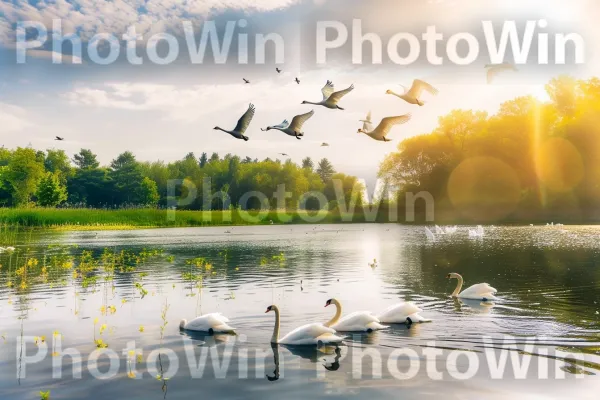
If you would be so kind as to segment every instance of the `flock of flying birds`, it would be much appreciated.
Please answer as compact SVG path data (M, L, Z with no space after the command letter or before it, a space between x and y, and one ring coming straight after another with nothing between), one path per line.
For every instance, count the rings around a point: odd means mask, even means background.
M411 118L411 114L387 117L383 118L375 128L370 111L364 120L360 120L364 125L358 129L358 133L362 133L378 141L388 142L387 136L393 127L408 122ZM410 88L403 87L403 93L397 93L389 89L386 94L394 95L410 104L421 106L425 104L420 97L425 92L435 96L439 91L424 80L415 79ZM336 92L332 82L328 81L321 90L322 100L318 102L305 101L301 104L310 104L336 110L345 110L339 106L340 101L354 89L354 85ZM305 135L301 128L314 114L314 109L307 113L295 116L290 123L287 119L277 125L269 126L261 131L278 130L299 140ZM213 129L223 131L238 139L247 141L250 139L245 134L256 112L255 106L251 103L247 110L239 120L233 130L227 130L217 126ZM514 64L505 61L504 63L486 65L487 75L487 82L491 83L497 75L506 71L518 71ZM65 141L63 137L56 136L55 141ZM251 83L248 79L242 78L246 85ZM322 143L320 147L329 147L329 143ZM299 85L301 80L296 76L295 81ZM283 71L279 68L275 68L278 74ZM289 156L285 153L278 153L283 156Z
M378 141L389 142L387 136L393 127L408 122L411 118L411 114L386 117L382 119L376 127L373 124L371 113L370 111L364 120L360 120L364 125L358 129L358 133L362 133ZM439 91L430 84L420 79L415 79L410 88L403 87L403 93L397 93L389 89L386 94L394 95L410 104L421 106L425 104L420 97L426 92L435 96ZM344 97L354 90L354 85L336 92L332 82L328 81L321 90L322 100L317 102L303 101L302 104L310 104L336 110L344 110L339 104ZM299 140L305 135L302 129L305 123L316 113L312 110L307 113L294 116L291 123L286 119L281 124L269 126L261 131L278 130ZM213 128L227 133L237 139L248 141L249 137L245 134L256 112L255 106L251 103L247 110L232 130L227 130L218 126ZM490 84L498 74L508 70L517 71L513 64L506 62L505 63L485 66L487 70L487 80ZM243 78L244 84L250 84L249 80ZM321 147L328 147L328 143L322 143ZM276 68L276 73L281 73L282 69ZM296 76L295 81L299 85L300 81Z

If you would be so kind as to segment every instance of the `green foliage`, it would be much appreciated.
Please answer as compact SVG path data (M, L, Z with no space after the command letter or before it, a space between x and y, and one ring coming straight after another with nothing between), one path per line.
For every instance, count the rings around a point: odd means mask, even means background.
M57 172L55 173L51 172L47 172L44 178L41 179L36 194L38 204L43 207L54 207L62 203L67 200L67 189L61 182Z
M44 169L43 158L41 161L38 153L30 148L17 148L12 154L8 163L6 171L3 174L4 178L9 185L8 187L12 197L12 204L20 206L28 205L36 189L39 182L44 174Z
M502 104L496 115L467 110L456 110L439 119L438 127L429 134L409 138L399 144L398 151L387 156L381 165L379 174L392 185L400 189L398 200L402 206L407 193L428 192L434 198L436 218L445 213L450 219L481 222L531 220L585 220L593 217L600 197L600 80L578 81L569 77L558 77L545 86L551 101L543 102L533 97L520 97Z
M330 162L325 158L324 158L318 163L317 174L319 175L323 182L327 182L330 180L332 176L335 172L335 170Z

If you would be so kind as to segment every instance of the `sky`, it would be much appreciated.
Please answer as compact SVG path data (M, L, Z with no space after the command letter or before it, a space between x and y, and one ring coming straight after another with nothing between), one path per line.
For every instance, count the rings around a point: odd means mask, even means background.
M549 79L563 73L586 79L599 69L600 59L594 52L594 44L600 37L600 31L596 19L600 6L595 0L362 0L34 0L13 0L0 2L0 144L10 148L29 145L37 149L60 148L73 155L81 148L91 148L105 164L125 150L132 150L140 160L181 160L188 152L230 154L255 158L283 158L277 153L287 153L295 163L308 156L316 160L327 157L339 171L359 176L371 184L385 155L396 150L402 139L433 131L440 117L457 108L484 110L494 114L502 102L527 94L546 100L544 85ZM536 61L538 51L533 51L526 64L518 66L519 71L502 74L491 84L487 84L484 65L490 63L482 33L482 21L489 20L498 26L510 19L519 24L545 19L552 46L554 33L576 33L584 39L585 61L584 65L540 66ZM419 59L410 65L398 65L388 55L387 46L392 36L403 31L420 37L432 25L446 36L438 49L443 57L448 36L462 32L472 33L480 42L480 56L468 66L443 65L435 67L426 61L424 46ZM128 63L123 40L119 58L109 65L97 65L85 50L96 33L121 36L133 25L136 30L140 55L149 47L163 56L168 53L165 40L151 45L150 36L167 32L179 41L179 55L170 65L155 65L145 56L142 66ZM202 64L191 63L181 22L189 21L197 34L213 20L219 35L224 34L227 21L237 24L227 63L216 64L209 53ZM83 42L82 64L72 65L70 61L80 59L69 45L55 50L50 39L42 47L28 51L24 65L16 62L16 39L34 40L30 31L20 38L16 29L18 22L33 21L44 23L52 37L52 20L60 19L63 34L75 33ZM330 20L344 25L348 31L348 44L329 52L326 63L317 65L317 23ZM411 113L411 122L394 128L388 137L392 142L377 142L357 132L362 118L371 110L376 123L384 117ZM353 19L361 20L363 33L376 33L382 42L382 64L372 63L370 43L363 46L363 63L352 63ZM389 89L399 92L416 78L431 82L439 91L438 96L424 95L424 107L413 106L385 92ZM263 132L259 129L313 109L316 115L304 125L305 137L299 141L278 131ZM256 65L253 43L255 35L277 33L284 39L283 63L276 63L275 52L267 47L265 64ZM356 89L339 102L345 111L301 104L303 100L321 101L320 89L330 79L339 90L354 84ZM231 130L251 102L258 109L247 133L251 140L245 142L213 129L217 125ZM245 54L239 32L249 36L249 64L240 64L238 54ZM62 54L66 63L58 65L52 63L52 51ZM100 55L108 55L107 41L98 45ZM574 59L574 51L567 51L568 60ZM53 141L55 136L65 137L63 142ZM279 75L274 67L284 70Z

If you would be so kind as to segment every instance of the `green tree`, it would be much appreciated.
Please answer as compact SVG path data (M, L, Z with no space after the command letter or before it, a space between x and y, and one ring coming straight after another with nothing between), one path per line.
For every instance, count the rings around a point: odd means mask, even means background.
M200 168L202 168L206 165L208 161L208 157L206 152L203 152L199 160L199 164Z
M302 160L302 168L307 169L311 171L314 169L314 163L310 157L307 157Z
M73 161L78 168L83 169L93 169L98 168L101 164L97 161L97 157L90 149L81 149L79 153L75 154L73 158Z
M160 196L158 190L156 182L151 179L147 177L144 177L141 183L139 199L140 203L147 206L156 206L160 200Z
M37 152L30 148L17 148L14 152L8 164L7 169L4 175L11 188L13 204L17 206L26 206L30 201L31 197L36 190L39 182L44 174L43 158L41 161Z
M321 178L323 182L326 182L330 180L333 174L335 174L335 170L333 166L329 161L328 159L324 158L318 163L317 173Z
M41 179L36 192L37 204L43 207L55 207L67 200L67 189L61 180L57 173L47 172L45 176Z
M134 155L130 152L126 151L113 160L110 165L110 176L114 186L114 199L116 204L131 203L135 203L139 204L141 200L141 183L143 178L141 165L136 160Z

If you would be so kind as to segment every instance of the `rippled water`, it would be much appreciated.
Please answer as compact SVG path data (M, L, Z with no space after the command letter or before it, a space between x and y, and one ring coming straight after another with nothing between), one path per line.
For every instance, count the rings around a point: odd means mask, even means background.
M127 399L220 397L229 398L269 398L348 397L405 398L444 397L460 399L484 398L597 398L594 389L600 389L600 239L600 227L487 227L484 238L469 239L466 226L453 235L439 236L435 243L427 241L423 228L388 225L333 225L329 226L284 226L151 230L143 231L22 234L16 243L17 253L0 256L0 399L39 399L39 391L51 391L51 399ZM273 347L269 344L275 316L263 313L268 305L276 304L282 309L282 334L307 322L326 322L335 311L323 305L332 296L343 302L345 312L368 310L378 313L394 303L411 300L419 305L431 323L392 326L389 330L349 337L341 348L313 348ZM94 272L100 279L85 285L66 265L62 273L54 271L45 277L32 276L26 289L6 286L15 279L13 266L35 257L40 264L59 254L75 256L74 270L81 252L90 251L97 260L105 249L139 254L144 249L161 251L129 269L116 271L113 280L105 280L100 269ZM217 311L226 314L238 331L238 336L179 333L179 319ZM500 300L494 304L450 299L456 281L446 280L448 272L462 273L467 285L486 281L497 289ZM157 371L145 364L152 351L161 348L161 313L168 304L162 347L172 350L178 361L177 373L169 379L156 380ZM114 376L104 380L93 378L88 360L99 338L120 356ZM71 358L63 358L62 378L53 377L53 364L67 353L66 348L78 350L83 360L81 379L73 379ZM488 363L506 354L509 358L502 379L493 379ZM127 343L133 341L143 354L140 360L128 361ZM208 358L202 376L187 364L204 355ZM29 364L23 361L48 345L48 355L42 361ZM511 355L531 363L523 375L512 366ZM18 337L45 337L45 343L19 346ZM209 270L188 264L189 260L202 256L213 265ZM97 362L100 373L109 373L109 359L102 355ZM177 367L161 355L163 376ZM52 348L53 332L62 338L62 349ZM197 278L201 269L204 274L201 292ZM376 258L377 268L367 265ZM128 376L133 364L137 372Z

